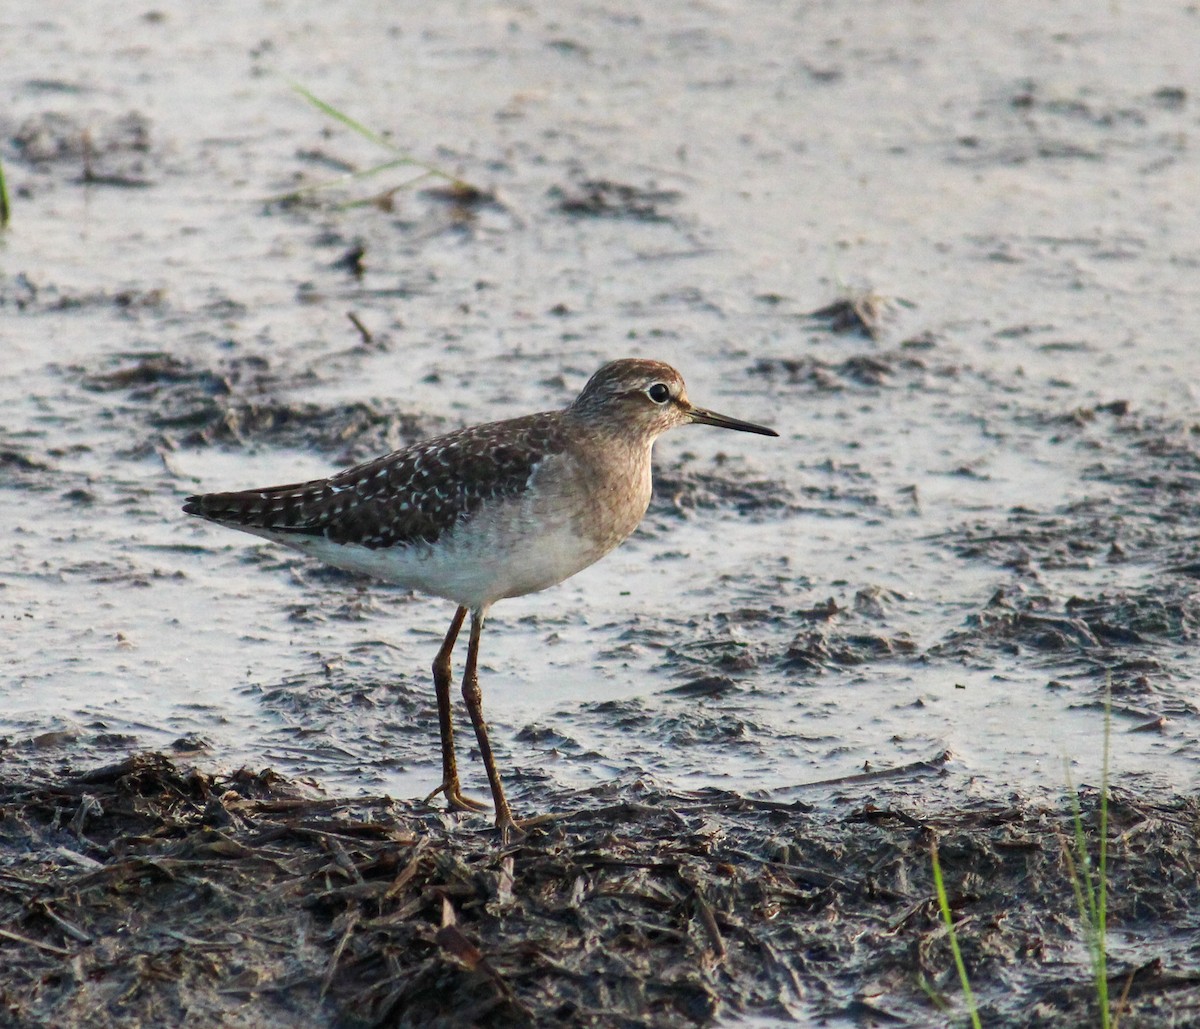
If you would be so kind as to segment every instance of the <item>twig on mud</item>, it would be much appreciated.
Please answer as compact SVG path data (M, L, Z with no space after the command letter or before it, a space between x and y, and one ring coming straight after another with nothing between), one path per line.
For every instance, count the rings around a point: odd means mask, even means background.
M373 336L369 329L365 326L356 313L352 311L346 312L347 317L357 330L361 338L364 345L371 345L374 341Z
M72 956L73 952L42 941L38 941L6 929L0 928L0 937L56 955L68 957Z
M852 895L863 895L870 894L883 899L894 901L906 900L907 896L888 889L877 883L872 883L870 887L862 883L820 871L816 869L789 863L770 860L740 849L730 849L728 853L743 860L784 872L790 877L820 888L835 888L842 892Z
M879 769L838 777L800 784L793 789L826 787L832 785L843 785L877 781L890 780L916 774L939 773L952 758L950 751L943 751L931 758L915 761L908 764Z
M93 943L93 937L83 930L68 921L55 912L47 901L38 901L34 907L37 911L57 926L65 933L80 943L89 944Z
M342 955L360 919L360 912L352 910L347 918L345 927L338 941L330 958L326 972L322 980L319 997L323 1000L328 992Z
M718 963L724 962L727 956L727 949L722 935L716 921L711 905L700 888L693 885L692 890L692 900L697 914L710 940L711 948Z
M409 861L397 874L384 893L384 899L392 900L400 896L404 889L417 873L420 863L423 859L423 853L429 842L429 837L421 837L414 846Z
M434 936L435 942L447 952L463 963L467 968L484 972L493 982L506 1000L526 1017L532 1019L532 1013L515 995L506 981L484 955L481 950L464 935L457 925L457 918L449 898L443 897L442 907L443 915L443 924Z

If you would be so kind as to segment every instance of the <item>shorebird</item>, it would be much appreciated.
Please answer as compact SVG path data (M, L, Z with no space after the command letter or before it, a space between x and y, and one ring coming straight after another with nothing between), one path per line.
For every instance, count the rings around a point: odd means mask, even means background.
M393 452L322 479L264 488L190 496L183 511L283 544L332 565L450 600L458 606L433 665L442 752L442 782L425 800L443 794L451 809L482 811L489 806L462 794L456 762L451 704L452 651L468 613L471 633L461 690L491 787L496 827L506 833L516 827L495 763L483 714L476 664L485 617L495 601L547 589L589 566L623 542L641 522L651 497L651 451L657 436L678 425L701 424L777 437L772 429L692 406L681 375L666 363L626 358L603 365L566 409L464 428Z

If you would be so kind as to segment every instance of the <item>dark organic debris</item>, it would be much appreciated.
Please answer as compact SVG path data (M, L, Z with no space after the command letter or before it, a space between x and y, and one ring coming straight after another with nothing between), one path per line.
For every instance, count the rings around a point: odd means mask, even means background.
M714 473L688 472L667 468L655 473L652 512L682 514L692 510L703 510L729 507L743 515L786 510L792 506L791 496L783 484L774 480L741 481Z
M1166 86L1145 97L1118 99L1110 95L1102 96L1086 89L1062 93L1031 77L1014 82L985 102L976 113L974 124L982 130L958 136L957 150L948 156L951 162L975 165L1018 165L1047 160L1104 161L1113 154L1134 151L1172 154L1177 144L1163 130L1155 114L1180 113L1186 109L1186 92L1178 87Z
M206 377L206 373L199 373L186 361L165 353L124 354L125 363L111 371L85 375L84 386L95 391L104 392L188 381ZM227 379L208 376L210 380L209 391L231 392ZM142 394L137 394L134 399L143 399Z
M816 669L833 666L850 667L874 661L913 656L917 651L917 644L902 632L894 636L866 633L833 633L828 628L804 629L795 636L784 655L783 662L785 668Z
M151 153L149 119L135 111L117 118L92 117L85 122L59 112L47 111L22 123L12 137L14 149L20 158L33 166L78 165L80 170L75 182L88 185L103 185L127 188L143 188L152 184L146 173Z
M805 621L830 621L840 613L844 611L832 597L822 603L818 603L807 609L801 609L794 612L795 617Z
M926 989L955 1001L953 966L930 880L929 843L936 838L966 961L988 1025L1084 1026L1092 1024L1086 957L1060 853L1072 823L1069 803L909 810L876 779L877 801L818 816L801 804L752 800L717 791L671 795L636 786L553 800L574 810L506 845L467 821L385 798L335 799L318 796L267 771L218 777L148 753L79 774L24 773L0 779L0 987L6 1017L18 1025L117 1026L154 1011L155 1024L236 1025L289 1026L302 1010L309 1025L697 1026L740 1012L778 1018L844 1020L870 996L871 1019L916 1025L942 1019ZM1150 803L1115 793L1110 802L1109 918L1139 945L1134 964L1112 957L1114 982L1129 983L1127 1021L1162 1027L1200 1005L1200 959L1175 944L1200 903L1196 802L1176 799ZM1097 797L1086 789L1080 797L1088 832L1095 833Z
M1168 676L1165 654L1178 646L1193 646L1200 635L1200 598L1187 582L1167 580L1135 591L1103 593L1090 597L1072 597L1061 603L1045 593L1020 589L997 591L985 606L965 619L963 624L925 652L929 658L978 661L997 649L1008 655L1023 653L1026 661L1061 670L1074 666L1088 676L1097 690L1110 681L1115 697L1136 697L1138 705L1124 712L1142 720L1161 719L1172 714L1195 713L1194 703L1160 696L1152 684Z
M560 211L579 217L599 217L651 222L664 222L672 220L660 210L663 205L676 202L682 194L674 190L645 189L606 180L587 180L574 187L555 187L550 190L550 197L555 200Z
M704 697L718 697L737 692L738 688L733 679L723 675L704 675L691 678L686 682L662 691L668 694L689 698Z
M902 378L919 380L929 372L926 362L909 351L903 349L894 351L852 356L840 362L828 362L812 356L793 358L758 358L750 373L770 378L781 377L790 384L811 384L820 390L830 392L859 387L881 387L893 385ZM952 369L937 369L936 374L946 376L955 374Z
M1173 654L1193 647L1200 636L1200 595L1196 594L1195 525L1200 512L1200 432L1194 423L1142 414L1120 399L1066 413L1033 412L1023 421L1037 431L1050 432L1053 445L1078 447L1094 458L1084 477L1092 492L1044 511L1015 506L1001 518L962 527L945 535L946 543L961 557L1009 570L1012 580L927 655L971 662L990 659L989 652L1022 655L1061 676L1068 668L1085 674L1098 689L1110 675L1115 693L1131 689L1148 679L1161 685L1173 675ZM1107 566L1143 567L1144 574L1103 585ZM1161 695L1141 714L1151 720L1176 714ZM1077 583L1075 596L1053 588L1066 570ZM1193 709L1190 701L1176 697L1175 709Z
M164 353L124 354L117 369L83 376L84 386L97 392L123 392L138 405L137 412L155 428L171 434L174 442L189 446L220 443L242 445L250 441L268 440L274 445L328 451L342 461L357 460L413 442L427 434L426 427L414 416L380 409L369 403L349 403L335 407L289 402L278 397L289 385L274 372L265 358L249 356L231 358L218 369L203 368Z
M185 442L218 442L242 444L249 439L269 439L273 445L312 449L334 453L341 462L358 460L413 442L423 435L414 416L381 411L368 403L350 403L331 408L313 404L300 404L266 400L225 406L214 419L206 419L202 432L188 436ZM190 420L177 424L189 425Z
M18 472L39 472L48 470L49 466L28 456L18 449L2 448L0 452L0 479L11 473Z
M39 285L22 273L7 279L0 275L0 307L11 304L18 310L35 310L63 312L113 308L122 313L136 314L142 312L162 313L169 305L166 290L159 288L126 288L114 290L102 289L79 291L53 285Z
M1186 104L1189 95L1185 88L1178 86L1163 86L1155 90L1151 98L1155 105L1166 109L1175 110L1182 109Z
M25 272L9 275L0 274L0 307L12 306L19 311L32 307L38 299L40 288Z
M348 319L358 332L363 346L368 347L375 345L374 335L367 327L356 313L349 310L346 314Z
M335 260L330 265L331 269L346 271L356 279L361 280L365 271L364 260L366 253L366 244L359 239L352 244Z
M494 190L486 190L458 179L444 184L433 186L421 191L420 196L448 205L458 217L466 217L479 208L491 207L500 210L505 210L506 206L498 197Z
M912 307L912 302L899 298L885 297L873 291L867 290L849 295L808 313L809 318L827 323L829 329L836 334L857 333L874 340L878 339L890 314L899 306Z

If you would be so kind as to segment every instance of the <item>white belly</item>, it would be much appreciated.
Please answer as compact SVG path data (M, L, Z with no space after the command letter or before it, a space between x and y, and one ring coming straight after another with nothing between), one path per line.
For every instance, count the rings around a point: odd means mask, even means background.
M323 537L276 538L302 552L334 566L366 574L476 609L482 609L500 599L538 591L561 582L596 561L613 547L598 550L581 539L568 525L534 527L517 539L475 524L462 531L443 536L437 545L419 544L378 549L352 544L335 544Z

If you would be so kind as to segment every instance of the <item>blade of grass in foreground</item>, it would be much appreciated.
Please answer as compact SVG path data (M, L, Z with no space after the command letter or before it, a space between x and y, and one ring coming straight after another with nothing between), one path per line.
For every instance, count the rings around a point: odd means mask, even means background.
M356 181L363 180L400 167L421 167L409 158L399 158L362 170L345 174L324 182L316 183L275 196L267 198L268 204L336 188ZM407 180L399 187L394 187L389 193L401 188L407 188L433 175L441 174L423 168L419 174ZM346 202L342 207L352 207L369 204L371 199Z
M320 183L290 192L272 200L290 199L357 179L364 178L401 167L409 167L420 170L420 174L395 188L407 188L428 177L437 177L449 182L453 188L471 190L470 185L458 177L432 165L421 161L405 153L388 139L366 126L343 111L326 102L298 83L291 82L291 88L322 113L334 119L373 144L395 155L392 159L370 168L343 176L330 182ZM372 201L355 201L350 206L357 206Z
M948 931L949 942L967 1005L973 1029L981 1029L981 1023L977 1004L970 984L968 975L958 942L952 914L942 876L936 841L932 840L930 845L933 876L939 908Z
M1111 713L1111 675L1106 683L1103 762L1099 815L1099 838L1097 870L1093 873L1087 849L1081 806L1067 767L1066 778L1072 805L1074 829L1074 855L1068 840L1062 840L1063 850L1085 933L1091 962L1102 1029L1113 1029L1114 1021L1109 1006L1106 941L1107 925L1107 867L1108 795L1110 767Z
M298 93L319 110L342 123L355 132L372 142L400 156L407 158L398 147L385 138L343 112L317 97L304 87L296 83L291 83L292 89Z
M6 227L10 221L11 209L4 174L2 162L0 162L0 228Z

